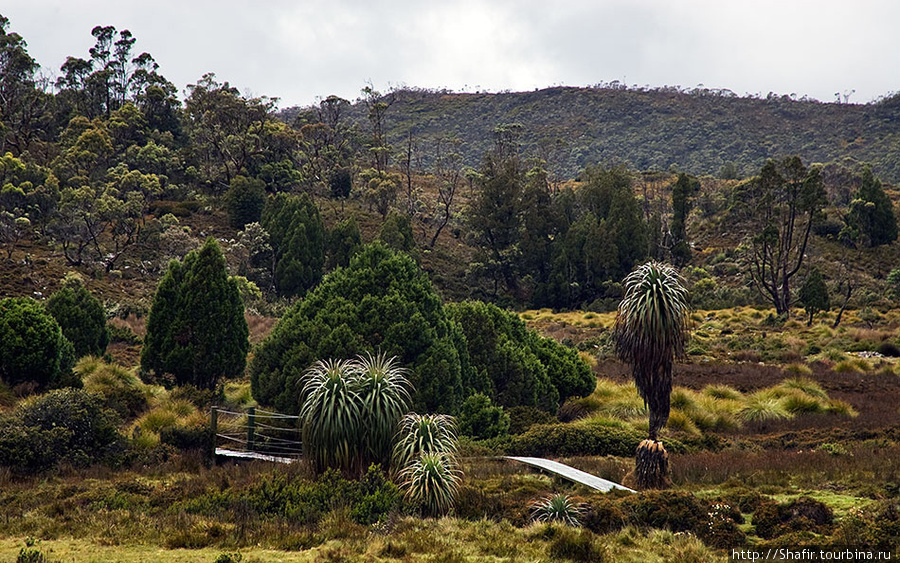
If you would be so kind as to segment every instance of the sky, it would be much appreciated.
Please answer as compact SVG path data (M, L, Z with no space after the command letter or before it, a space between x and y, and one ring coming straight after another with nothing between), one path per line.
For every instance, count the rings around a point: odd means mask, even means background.
M183 91L209 71L247 95L278 97L280 107L306 106L332 94L354 101L368 83L381 92L401 86L471 92L525 91L554 86L586 86L613 81L643 87L679 86L729 89L739 95L793 94L831 102L837 93L854 103L866 103L900 90L900 2L893 0L458 0L217 0L8 0L0 4L0 13L10 19L9 29L22 35L46 74L55 78L67 55L88 58L94 25L107 25L130 30L136 38L135 53L149 52L160 65L160 72Z

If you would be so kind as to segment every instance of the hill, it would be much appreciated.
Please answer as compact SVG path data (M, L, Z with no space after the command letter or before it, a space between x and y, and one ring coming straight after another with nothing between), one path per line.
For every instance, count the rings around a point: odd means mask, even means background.
M415 89L399 89L382 98L389 104L385 121L388 139L395 148L403 145L410 131L415 138L457 137L461 142L460 151L468 165L476 167L491 146L495 127L519 123L519 143L523 156L544 158L553 173L571 179L587 166L598 163L620 163L637 170L664 170L673 166L693 174L718 174L728 165L741 177L757 172L766 159L797 153L805 162L827 162L851 158L872 164L876 174L892 183L900 180L900 154L895 150L900 139L900 94L868 104L826 103L792 96L740 97L727 90L662 88L654 89L632 89L613 84L587 88L557 87L521 93L456 93ZM368 129L366 105L359 101L350 108L348 118ZM305 110L290 107L280 114L290 121Z

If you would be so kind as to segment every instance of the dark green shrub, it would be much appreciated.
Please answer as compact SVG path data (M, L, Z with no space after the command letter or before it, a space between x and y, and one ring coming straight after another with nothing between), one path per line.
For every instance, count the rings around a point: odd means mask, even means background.
M259 222L265 202L265 184L260 180L237 175L231 180L229 188L225 195L226 205L231 226L236 229L242 229L247 223Z
M596 385L596 380L587 364L578 357L577 353L550 339L544 338L528 328L517 316L494 305L475 301L467 301L448 305L449 314L462 328L465 335L471 364L476 374L472 389L488 394L494 402L504 407L529 406L556 413L560 400L572 395L585 396L591 393Z
M489 397L479 392L465 399L457 417L457 422L460 434L477 439L489 439L507 435L510 423L509 417L501 407L493 405Z
M131 328L127 326L121 326L113 324L107 324L107 331L109 335L110 342L115 343L122 343L134 345L142 342L141 338L135 334Z
M270 242L275 254L275 288L281 296L302 295L321 281L325 262L325 229L315 203L305 193L301 197L278 194L265 204L260 222L270 236Z
M199 388L193 385L183 385L174 389L170 393L171 400L185 400L196 406L199 409L208 410L215 402L221 398L222 389L211 389Z
M441 301L424 272L406 255L394 252L380 243L373 243L355 256L348 267L334 271L285 314L272 332L256 349L250 369L253 395L261 404L273 406L282 412L295 413L299 410L300 379L304 370L319 358L348 358L360 353L380 351L388 356L396 356L401 364L411 370L409 378L415 389L414 410L421 412L454 412L462 401L464 388L469 387L469 371L464 337L460 329L448 316Z
M18 469L48 469L63 461L79 466L85 466L95 462L114 462L123 449L123 440L117 431L119 419L115 412L105 407L101 397L81 390L66 389L53 391L21 404L13 414L0 422L0 464Z
M173 261L158 286L147 324L147 332L141 352L141 370L159 375L172 374L176 383L211 389L224 377L235 377L243 374L249 345L249 331L244 315L244 306L236 283L228 277L224 257L215 239L209 237L201 248L190 252L182 262Z
M47 431L59 427L65 428L74 434L66 445L70 457L82 454L90 459L100 459L121 445L121 437L118 432L119 419L115 413L104 406L101 397L81 390L66 389L52 391L23 404L17 409L16 414L25 426L34 427Z
M582 523L584 527L598 534L605 534L617 531L623 528L627 525L625 514L621 509L617 500L604 497L602 498L597 497L588 503L582 518Z
M605 560L605 549L599 543L593 533L587 529L576 530L569 527L558 527L555 532L548 548L549 555L555 559L562 559L588 563L601 562Z
M536 424L549 424L556 423L557 419L548 413L533 407L523 406L517 406L506 409L510 421L509 426L509 434L522 434Z
M201 202L196 200L177 201L160 200L149 203L150 212L157 217L161 217L167 214L171 214L176 217L188 217L200 210Z
M395 213L391 213L385 220L382 225L379 235L379 239L387 246L395 250L411 254L415 251L416 245L411 223L407 216Z
M21 384L30 384L42 388L57 386L70 375L74 359L74 351L71 344L64 336L56 320L37 302L29 298L7 298L0 300L0 380L11 387Z
M706 516L706 522L695 532L706 544L719 549L727 549L734 546L743 546L747 540L746 535L737 525L743 522L743 517L737 509L726 503L714 502L709 505Z
M838 523L832 538L832 544L836 546L861 545L885 551L894 550L895 557L900 547L900 499L893 498L876 502L864 508L852 508Z
M72 432L66 428L58 427L51 430L43 430L36 428L23 426L18 418L13 416L0 417L0 466L8 467L20 472L30 472L41 471L56 465L60 455L71 438Z
M373 465L359 481L343 479L338 471L329 470L313 482L284 475L275 475L254 485L247 490L234 492L228 495L203 502L193 502L189 510L213 513L218 510L229 509L244 502L261 515L282 517L307 523L316 523L329 512L336 509L347 508L353 521L365 525L376 523L386 518L388 514L400 507L401 495L396 485L387 480L381 470Z
M210 427L206 426L173 426L159 430L160 444L169 445L179 450L207 450L212 442L212 432Z
M524 434L513 436L509 448L510 454L540 457L594 455L609 455L627 457L633 456L638 444L645 438L640 431L628 426L613 426L562 424L553 424L549 425L534 425ZM666 441L666 448L671 453L677 450L684 450L682 445L674 441Z
M782 535L788 532L809 531L818 533L833 524L833 512L828 506L821 502L808 497L801 497L795 500L785 503L764 502L754 511L753 522L758 536L769 539Z
M361 234L355 219L351 218L338 222L331 230L328 234L328 248L326 266L328 270L348 266L352 257L359 251L362 245L361 240Z
M730 491L722 500L735 507L743 513L753 513L762 503L766 501L766 497L756 490L747 488L742 488L734 491Z
M674 532L690 532L697 533L705 523L709 507L708 503L687 492L675 491L648 491L626 497L620 502L620 507L630 524L637 526L670 530Z
M81 283L75 282L67 285L51 295L46 306L47 310L54 318L60 326L65 337L73 344L76 358L88 355L102 356L109 342L110 337L106 324L106 313L101 303Z
M877 347L877 352L887 357L900 357L900 348L893 342L888 341L884 341Z
M135 418L145 412L149 407L149 403L145 392L137 386L128 386L125 385L103 389L101 393L105 400L105 405L116 412L122 419L127 421Z

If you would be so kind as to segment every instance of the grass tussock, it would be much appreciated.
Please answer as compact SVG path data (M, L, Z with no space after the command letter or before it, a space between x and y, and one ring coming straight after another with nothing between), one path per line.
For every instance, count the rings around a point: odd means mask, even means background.
M851 416L857 415L848 403L831 399L818 383L804 376L797 376L786 379L777 385L747 394L725 385L708 385L700 392L682 387L674 388L671 397L671 411L667 429L697 436L706 431L734 430L745 423L789 419L801 414L815 414L828 413ZM587 397L568 401L560 411L560 418L565 421L580 420L600 424L627 423L636 428L643 424L647 410L633 383L618 383L600 378L594 393Z

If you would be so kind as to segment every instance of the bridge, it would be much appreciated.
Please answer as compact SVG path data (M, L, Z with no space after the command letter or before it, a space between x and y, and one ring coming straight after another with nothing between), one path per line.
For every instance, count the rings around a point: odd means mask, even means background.
M212 451L215 457L255 460L287 464L299 461L302 456L302 444L299 427L299 417L251 407L244 413L213 407L210 415L214 438ZM558 462L542 458L506 456L503 458L538 468L570 481L603 492L614 490L635 491L624 486Z

